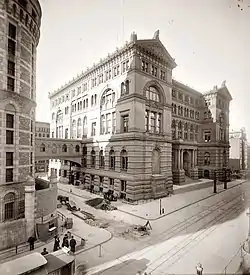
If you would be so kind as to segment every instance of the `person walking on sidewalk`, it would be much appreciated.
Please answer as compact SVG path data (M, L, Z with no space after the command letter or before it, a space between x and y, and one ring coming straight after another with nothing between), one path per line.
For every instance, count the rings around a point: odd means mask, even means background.
M28 239L28 242L30 246L30 251L34 250L34 246L35 238L32 236L31 235Z
M66 233L65 236L63 238L62 247L64 247L64 246L68 248L69 246L68 236Z
M43 256L48 254L48 250L47 252L46 248L43 248L43 252L42 250L41 255L43 255Z
M73 235L70 241L70 249L72 253L75 253L76 243L76 239L75 241L74 237Z
M58 236L55 236L54 244L53 251L55 251L59 250L60 246L60 241Z
M203 267L202 267L201 263L198 263L196 266L197 275L202 275L203 271Z

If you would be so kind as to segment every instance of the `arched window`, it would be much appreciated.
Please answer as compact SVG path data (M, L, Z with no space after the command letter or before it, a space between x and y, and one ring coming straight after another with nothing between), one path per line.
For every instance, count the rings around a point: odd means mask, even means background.
M22 9L20 9L20 21L22 21L24 14Z
M87 117L85 116L83 120L83 125L86 126L87 124Z
M14 219L15 211L14 213L15 207L15 194L11 192L11 193L6 194L4 197L4 219L5 221Z
M45 152L45 145L42 143L40 147L40 152Z
M113 149L111 149L109 153L109 168L115 170L115 153Z
M83 108L84 110L86 105L85 104L85 99L83 102Z
M65 143L62 147L62 152L67 152L67 147Z
M75 147L75 152L80 152L80 147L81 146L77 145Z
M91 106L93 106L94 102L94 96L92 94L91 99Z
M76 122L74 119L72 122L72 137L75 138L76 138Z
M104 168L105 164L104 158L104 154L103 150L100 150L99 157L99 166L100 168Z
M160 101L160 96L158 91L155 87L151 86L146 90L146 97L149 101L150 100L158 102Z
M97 95L95 93L94 98L94 105L96 105L97 101Z
M25 24L27 27L29 19L28 14L26 14L25 20Z
M95 168L96 160L96 155L94 150L92 148L91 155L91 167L94 168Z
M15 4L13 4L13 15L15 18L16 14L16 9L17 9Z
M205 151L204 158L204 165L210 165L210 153L206 152Z
M121 83L121 96L123 96L129 94L129 80L126 80L124 84L124 82Z
M154 149L152 153L152 174L160 174L160 153L159 149Z
M81 118L78 118L77 125L77 138L80 138L81 137L82 129L82 123Z
M86 108L88 108L88 97L86 100Z
M107 89L103 94L101 98L100 103L101 110L104 110L109 109L115 107L115 102L116 100L114 91L110 89Z
M121 157L121 169L127 171L128 167L128 159L127 152L126 150L122 150L120 155Z

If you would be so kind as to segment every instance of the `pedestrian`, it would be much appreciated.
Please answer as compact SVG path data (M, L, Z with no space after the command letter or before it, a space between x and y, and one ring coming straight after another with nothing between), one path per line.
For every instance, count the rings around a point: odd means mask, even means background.
M43 248L43 252L42 250L41 255L47 255L48 254L48 250L47 252L46 248Z
M60 245L60 241L58 236L55 236L54 244L53 251L55 251L59 250L60 246L58 245Z
M31 235L28 239L28 240L30 247L30 251L34 250L34 246L35 238L32 236Z
M63 238L62 247L64 247L64 246L68 248L69 246L68 236L66 233L65 236Z
M202 265L200 264L202 263L198 263L196 266L197 275L202 275L203 269Z
M73 235L70 241L70 249L72 253L75 253L76 241L74 238L74 237Z

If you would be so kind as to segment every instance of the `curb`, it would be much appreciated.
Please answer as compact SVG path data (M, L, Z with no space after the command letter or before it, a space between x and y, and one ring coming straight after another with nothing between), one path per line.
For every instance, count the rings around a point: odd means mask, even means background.
M237 187L242 184L246 182L248 180L245 180L241 182L237 184L236 184L233 186L227 188L226 190L224 189L221 191L217 193L212 193L212 194L208 196L198 200L190 203L179 208L162 215L156 218L147 218L128 212L123 210L117 209L119 211L126 214L133 216L137 218L139 218L146 221L155 221L170 215L186 208L195 204L203 201L219 194L223 192L225 192L230 189Z

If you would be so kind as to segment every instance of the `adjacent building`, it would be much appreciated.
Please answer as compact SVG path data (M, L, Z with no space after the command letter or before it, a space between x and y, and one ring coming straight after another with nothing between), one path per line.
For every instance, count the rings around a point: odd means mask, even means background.
M245 128L241 128L243 129L237 131L233 130L229 133L230 147L229 167L234 170L244 170L248 169L248 147L247 136Z
M172 79L172 73L176 65L175 61L161 42L158 30L151 39L138 39L136 33L132 34L129 42L89 69L56 91L49 94L51 114L51 137L63 139L82 139L82 159L81 168L76 165L74 173L71 164L66 160L61 162L58 174L63 178L67 179L69 175L74 175L78 174L86 188L97 191L109 191L129 200L135 200L160 197L168 195L172 190L173 184L183 184L188 179L213 178L215 169L220 171L228 166L229 152L229 105L232 98L226 86L224 81L220 87L214 86L212 90L202 93Z
M0 11L1 15L0 34L1 38L0 49L0 148L0 249L2 249L26 242L29 236L34 235L35 230L35 183L34 179L35 125L36 91L36 49L39 41L40 33L40 27L42 11L38 0L17 0L13 1L0 0Z
M38 138L49 138L50 136L50 124L46 122L42 122L36 121L35 126L35 137ZM39 161L35 161L35 175L38 176L43 177L47 176L48 172L49 164L49 160L37 160ZM43 150L42 148L41 150Z

